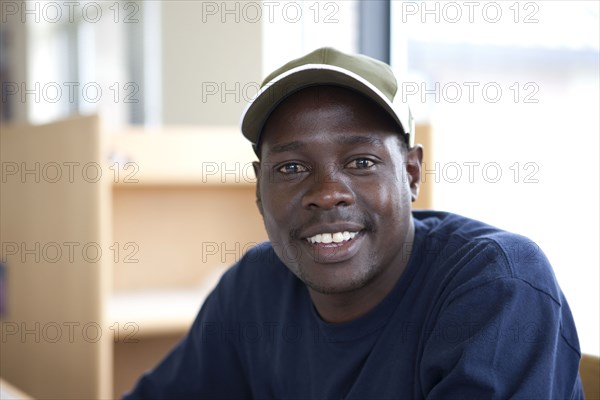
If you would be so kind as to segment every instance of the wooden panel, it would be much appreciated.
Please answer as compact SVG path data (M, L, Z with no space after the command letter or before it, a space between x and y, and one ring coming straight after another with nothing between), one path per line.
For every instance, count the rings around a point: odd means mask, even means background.
M589 400L600 400L600 358L592 355L583 354L580 363L580 373L581 379L584 389L585 398Z
M434 159L432 153L432 129L430 125L422 124L418 124L416 127L415 143L422 145L424 153L423 158L423 162L427 165L432 165ZM419 195L417 199L413 204L413 209L433 209L433 194L432 179L424 180L422 175Z
M257 159L250 144L242 135L238 127L170 127L159 130L132 128L112 134L109 149L112 155L114 166L119 166L120 174L115 174L115 168L112 169L114 182L125 187L147 185L208 184L228 185L239 184L254 185L255 179L251 163Z
M114 240L124 253L115 265L114 278L114 291L153 289L190 288L200 285L203 278L220 266L233 264L253 245L267 239L262 219L255 205L255 188L251 185L132 186L119 185L114 188ZM126 260L125 254L131 255L132 259Z
M111 344L105 332L102 303L108 288L106 261L96 250L106 250L109 184L102 178L95 180L101 168L99 123L97 117L85 117L42 126L1 127L2 188L0 192L2 257L7 266L7 311L2 320L2 350L0 354L0 367L2 376L36 398L102 398L110 394L110 364Z

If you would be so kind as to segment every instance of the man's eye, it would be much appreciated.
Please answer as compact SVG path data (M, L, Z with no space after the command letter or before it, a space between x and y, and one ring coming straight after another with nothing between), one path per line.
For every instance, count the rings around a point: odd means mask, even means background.
M358 158L358 159L351 161L347 166L348 168L361 169L366 169L371 167L375 165L374 162L368 159L364 158Z
M308 170L308 169L302 165L297 163L288 163L278 168L278 171L285 174L295 174L305 172L309 171Z

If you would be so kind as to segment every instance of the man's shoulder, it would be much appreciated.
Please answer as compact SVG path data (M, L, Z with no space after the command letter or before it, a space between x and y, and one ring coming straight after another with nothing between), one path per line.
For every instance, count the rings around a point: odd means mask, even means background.
M465 246L467 250L477 246L482 250L489 248L493 251L501 251L502 255L510 265L514 264L538 262L547 262L545 255L534 241L525 236L512 232L507 231L477 220L448 212L426 211L413 211L417 228L424 238L423 243L426 247L430 242L439 245L450 245L457 250L460 245Z
M522 235L504 230L474 219L447 212L427 211L413 211L418 229L423 230L422 252L436 254L438 260L456 260L463 273L481 280L492 280L502 278L525 282L533 287L546 293L555 300L560 302L560 291L549 261L539 245L529 238Z
M520 235L506 231L481 221L450 212L427 210L414 210L413 216L423 230L427 231L428 236L443 240L448 240L461 239L464 241L469 241L496 238L502 244L506 241L511 242L516 241L529 240Z

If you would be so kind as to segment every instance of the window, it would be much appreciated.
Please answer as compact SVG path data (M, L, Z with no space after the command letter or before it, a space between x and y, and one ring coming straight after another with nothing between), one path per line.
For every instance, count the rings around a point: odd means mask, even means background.
M583 351L598 354L599 301L598 296L598 211L599 172L598 157L599 140L599 3L586 1L472 2L405 1L392 3L392 64L402 82L402 95L410 104L417 121L429 121L433 126L434 136L431 162L424 165L424 179L435 180L434 204L436 208L464 214L528 236L540 245L552 263L560 283L570 301L580 332Z

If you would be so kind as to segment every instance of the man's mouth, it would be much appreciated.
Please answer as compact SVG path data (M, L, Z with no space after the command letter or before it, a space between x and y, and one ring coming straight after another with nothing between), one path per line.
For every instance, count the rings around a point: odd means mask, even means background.
M324 243L322 244L337 243L342 243L353 239L359 232L343 231L344 232L324 233L320 233L310 237L305 238L310 243L315 244Z

